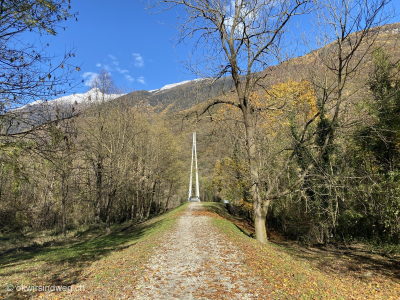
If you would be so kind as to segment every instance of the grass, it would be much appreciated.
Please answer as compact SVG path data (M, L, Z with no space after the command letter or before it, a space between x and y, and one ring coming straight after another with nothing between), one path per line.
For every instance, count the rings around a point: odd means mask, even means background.
M88 231L75 238L54 241L51 245L47 242L42 245L33 241L29 246L16 245L8 246L6 253L0 256L0 298L15 299L45 298L50 299L64 298L83 299L98 299L129 298L137 293L136 283L140 277L144 275L145 263L156 250L165 233L173 227L178 216L185 210L187 205L184 205L175 210L138 225L126 224L113 227L112 234L102 234L98 231ZM208 216L213 217L213 223L244 253L244 266L251 276L258 277L262 280L262 288L259 293L262 299L400 299L400 283L390 280L390 276L375 275L362 278L351 276L347 273L330 273L317 266L312 260L318 263L330 261L348 261L353 263L355 256L338 254L330 256L325 255L323 260L310 253L295 251L287 247L274 244L262 245L253 238L254 230L246 220L231 216L221 204L213 203L203 203ZM7 292L6 284L45 286L84 286L84 290L79 292ZM15 242L18 238L7 239L2 236L1 241ZM364 263L364 260L354 261L358 265ZM42 236L42 241L47 239Z
M243 251L245 258L245 266L253 276L259 276L263 282L263 289L260 293L263 299L400 299L400 284L383 276L376 276L365 278L359 278L352 276L347 273L341 274L326 273L307 260L290 254L291 249L271 243L262 245L251 237L251 230L240 227L244 220L231 221L234 217L229 215L221 204L214 203L203 203L208 210L218 214L213 220L214 224L238 247ZM341 260L352 259L349 255L341 258ZM250 234L246 234L248 230Z
M392 257L400 254L400 245L387 243L383 243L381 244L376 242L374 243L372 242L371 244L371 242L367 244L370 251L373 252L380 253L385 256L390 257Z
M21 299L34 297L52 297L52 295L40 293L7 291L7 284L11 284L15 287L23 285L46 286L71 286L84 283L88 284L85 288L85 292L76 297L81 298L90 293L95 293L97 284L104 284L103 279L116 275L116 271L121 261L129 260L130 265L136 266L128 272L130 282L134 282L135 278L140 274L140 266L149 256L161 235L173 225L176 218L187 206L184 205L172 211L147 221L141 224L129 226L125 225L115 226L110 234L100 234L96 232L87 232L78 238L71 238L64 241L57 241L50 245L46 243L42 245L35 243L29 246L9 248L6 253L0 256L0 298ZM111 290L116 288L111 286Z

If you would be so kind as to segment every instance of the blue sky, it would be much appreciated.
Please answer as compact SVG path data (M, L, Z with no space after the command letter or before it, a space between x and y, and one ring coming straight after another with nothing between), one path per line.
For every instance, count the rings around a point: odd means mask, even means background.
M88 90L91 78L103 68L107 69L111 74L116 84L127 92L134 90L149 90L161 88L165 85L195 78L178 62L188 57L191 47L182 45L175 48L172 40L178 33L176 28L161 23L176 25L177 19L176 12L172 11L152 14L146 10L141 0L116 0L112 1L100 0L71 0L72 12L79 12L78 21L68 20L60 25L68 27L65 31L60 30L55 38L44 37L45 41L50 39L51 51L57 54L63 54L65 50L74 47L76 51L76 56L71 62L75 65L80 66L81 70L78 75L80 80L85 79L82 84L70 92L84 92ZM311 32L312 28L306 15L301 21L303 30Z
M112 1L98 0L82 0L80 1L71 1L72 12L79 12L78 21L68 20L60 25L68 27L65 31L60 30L57 36L50 39L51 50L58 54L63 54L65 50L72 47L76 49L76 56L72 62L73 64L81 67L80 76L86 81L74 92L82 92L87 90L92 76L104 68L110 72L116 84L120 87L124 87L127 91L134 90L148 90L157 89L167 84L193 79L178 61L187 55L189 48L179 47L175 49L171 40L177 33L176 29L160 23L176 24L176 13L172 12L152 14L145 10L144 5L138 0L129 1L117 0Z

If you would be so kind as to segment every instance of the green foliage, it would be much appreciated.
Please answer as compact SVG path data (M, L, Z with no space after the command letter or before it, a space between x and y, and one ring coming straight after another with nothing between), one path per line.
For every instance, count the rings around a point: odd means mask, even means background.
M392 63L389 55L382 49L376 49L373 54L373 71L370 77L369 85L373 98L367 106L372 120L368 125L360 128L355 132L353 152L353 162L355 171L366 178L365 182L352 189L357 191L353 205L349 207L350 211L362 212L360 217L357 213L357 219L352 223L352 215L343 215L341 220L345 222L342 225L347 234L354 234L384 243L391 242L399 243L400 231L400 147L400 90L399 65ZM345 226L348 221L348 227Z
M370 114L374 119L374 123L370 126L364 127L358 135L359 143L364 151L373 156L377 163L376 167L380 172L385 173L392 171L399 168L400 158L399 146L400 144L400 80L398 74L400 70L398 65L391 63L388 54L382 49L376 49L373 56L374 69L369 84L373 97L373 101L370 105Z
M372 97L364 99L363 104L369 115L365 119L363 125L355 129L353 139L344 139L341 135L339 123L332 124L330 115L319 105L319 116L312 143L300 144L297 129L291 130L294 143L296 168L300 169L300 174L315 158L320 151L321 158L307 175L298 192L276 201L273 205L271 225L281 228L287 236L309 242L328 242L333 239L345 239L361 238L374 241L378 244L399 243L400 231L399 203L400 193L400 178L399 174L400 156L400 96L399 65L392 63L390 57L381 48L373 52L373 66L368 83Z

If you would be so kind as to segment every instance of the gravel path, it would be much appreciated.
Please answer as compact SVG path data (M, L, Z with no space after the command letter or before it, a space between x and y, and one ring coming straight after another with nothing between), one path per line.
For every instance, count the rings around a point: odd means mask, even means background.
M144 277L137 287L136 299L246 299L258 299L256 292L259 284L255 279L250 277L243 267L242 261L243 257L239 250L222 234L211 223L211 218L204 212L201 203L191 203L185 213L181 216L175 229L166 235L165 240L147 264Z

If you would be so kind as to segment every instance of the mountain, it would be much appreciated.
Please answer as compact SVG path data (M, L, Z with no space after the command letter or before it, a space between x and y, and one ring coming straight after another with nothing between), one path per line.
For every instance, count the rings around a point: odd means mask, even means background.
M184 84L189 83L193 83L195 82L205 80L203 79L197 79L193 80L189 80L177 83L169 84L168 84L163 87L159 89L154 90L150 90L149 92L154 94L171 89Z
M94 88L85 93L74 94L47 101L39 100L33 102L12 110L5 114L2 119L1 134L9 135L28 131L43 124L59 119L70 117L75 115L87 106L84 105L92 101L98 100L103 101L110 101L125 95L126 94L103 94L98 88Z
M172 112L185 110L214 97L228 93L233 87L233 81L229 76L215 80L216 79L197 79L189 81L185 81L173 84L169 84L159 89L148 91L143 90L130 93L118 99L123 99L134 102L138 100L145 100L159 112L167 108Z
M127 96L137 97L143 100L147 100L157 111L162 111L168 107L169 111L173 112L185 110L195 106L211 98L218 97L232 97L233 85L233 80L229 77L225 77L217 80L209 79L199 79L172 84L167 85L157 90L149 91L139 91L128 94ZM266 69L259 74L261 78L259 82L258 92L261 97L266 94L266 90L276 84L287 81L289 78L299 81L303 79L311 80L312 76L316 80L323 77L324 68L321 62L324 56L328 57L336 52L334 42L321 48L313 50L302 56L296 57ZM371 35L374 40L374 46L370 50L378 48L384 48L394 62L400 60L400 47L398 47L400 40L400 23L395 23L371 29L371 33L379 32L377 36ZM372 61L372 55L370 53L360 59L366 63L357 74L348 79L349 81L346 92L352 93L357 89L365 89L364 85L371 73ZM362 56L366 46L362 45L355 55ZM364 93L359 93L354 98L355 103L361 98L365 97ZM359 33L353 33L354 36Z
M39 100L33 102L25 105L14 110L15 111L27 111L31 112L38 109L42 110L46 110L50 108L71 108L71 107L97 99L103 99L106 101L113 100L117 98L126 95L124 94L103 94L98 88L94 88L85 93L78 94L74 94L47 101Z
M172 103L174 111L187 109L210 98L230 90L233 87L231 78L223 78L214 81L210 79L198 79L185 81L166 85L159 89L148 91L145 90L135 91L128 94L102 94L99 89L94 88L85 93L79 94L74 94L47 101L38 100L13 110L13 112L32 112L45 111L57 109L62 110L74 108L78 109L81 104L88 103L93 100L98 99L103 99L107 101L118 99L123 100L127 99L133 103L138 100L146 100L159 111L164 109Z

